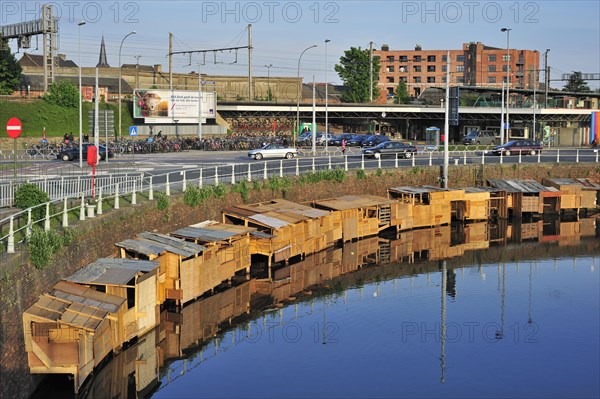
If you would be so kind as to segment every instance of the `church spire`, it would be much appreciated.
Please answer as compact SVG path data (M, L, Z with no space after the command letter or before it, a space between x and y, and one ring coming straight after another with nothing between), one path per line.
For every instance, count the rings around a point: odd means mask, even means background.
M105 44L104 40L104 36L102 36L100 52L99 59L99 61L96 67L110 67L108 64L106 54Z

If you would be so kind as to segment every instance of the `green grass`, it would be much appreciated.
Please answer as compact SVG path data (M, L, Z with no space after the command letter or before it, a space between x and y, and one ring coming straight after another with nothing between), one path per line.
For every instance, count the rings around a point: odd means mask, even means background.
M39 137L41 139L44 126L46 129L46 135L49 140L61 138L66 133L73 132L75 135L79 130L79 117L78 108L65 108L48 103L43 100L38 100L30 103L20 102L0 102L0 124L5 125L8 120L12 117L16 117L20 119L23 126L23 130L19 138L35 138ZM128 126L134 125L130 112L130 107L124 103L122 109L122 131L127 131ZM89 132L88 112L94 109L93 103L83 102L83 117L82 122L84 134ZM110 109L114 111L115 117L115 123L118 123L118 104L108 104L104 103L100 105L100 110Z

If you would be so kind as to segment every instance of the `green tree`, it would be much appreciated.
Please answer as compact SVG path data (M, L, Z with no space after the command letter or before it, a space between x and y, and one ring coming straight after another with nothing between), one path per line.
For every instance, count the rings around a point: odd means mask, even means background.
M394 103L397 104L408 104L410 100L410 97L408 91L407 84L402 79L396 88L394 95Z
M72 83L66 80L62 80L52 84L47 92L44 96L44 100L50 103L64 107L70 108L74 108L78 107L79 97L78 87Z
M5 95L11 95L19 86L21 79L22 68L12 53L8 44L8 39L4 39L0 38L0 94Z
M341 100L345 102L362 103L369 101L370 71L369 50L352 47L340 58L340 63L335 65L335 70L339 75L347 89L342 93ZM374 57L372 65L373 67L373 98L376 99L379 95L379 90L377 86L379 75L380 62L378 57Z
M577 92L586 93L591 91L588 85L583 78L581 71L573 71L573 73L569 76L569 80L563 89L563 91L572 92Z
M23 210L51 201L48 194L35 185L30 183L27 183L20 186L15 193L14 202L14 206ZM46 210L45 207L38 207L32 211L32 220L37 221L45 217ZM52 203L49 208L52 214L54 208Z

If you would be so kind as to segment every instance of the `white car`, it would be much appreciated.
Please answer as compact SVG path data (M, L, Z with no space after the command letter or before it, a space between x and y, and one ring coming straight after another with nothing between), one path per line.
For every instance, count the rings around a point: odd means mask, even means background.
M267 144L262 147L258 149L250 150L248 153L248 157L258 160L265 158L280 158L291 159L299 154L297 148L290 147L279 144L273 143L271 144Z

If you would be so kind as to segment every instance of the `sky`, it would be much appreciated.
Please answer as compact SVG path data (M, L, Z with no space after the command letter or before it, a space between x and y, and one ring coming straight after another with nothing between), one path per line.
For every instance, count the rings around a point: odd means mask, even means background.
M254 76L296 76L299 57L303 50L315 43L318 47L307 50L302 58L300 75L307 81L342 83L333 68L345 51L352 47L368 48L371 41L376 50L386 43L391 50L413 49L418 43L424 49L460 49L465 42L480 42L493 47L507 48L507 34L500 28L510 28L509 44L511 48L545 51L549 48L548 63L551 68L551 87L562 88L561 75L575 71L600 74L600 0L560 1L554 0L532 1L392 1L341 0L335 1L272 0L254 1L139 0L135 1L34 1L0 0L0 26L39 18L41 4L53 4L55 15L60 17L58 51L78 63L78 36L81 41L81 66L95 66L98 60L101 37L105 38L108 63L117 67L120 42L130 32L137 31L124 41L121 53L121 63L162 64L165 72L168 68L169 32L173 33L173 51L208 50L248 45L248 24L252 25L252 64ZM197 71L200 62L202 73L225 75L248 75L248 49L236 50L189 56L175 55L173 61L174 71L183 73ZM41 38L32 40L31 53L41 53ZM589 87L600 88L600 81L589 81ZM12 52L17 52L16 40L11 40ZM78 22L83 20L87 23L78 29Z

